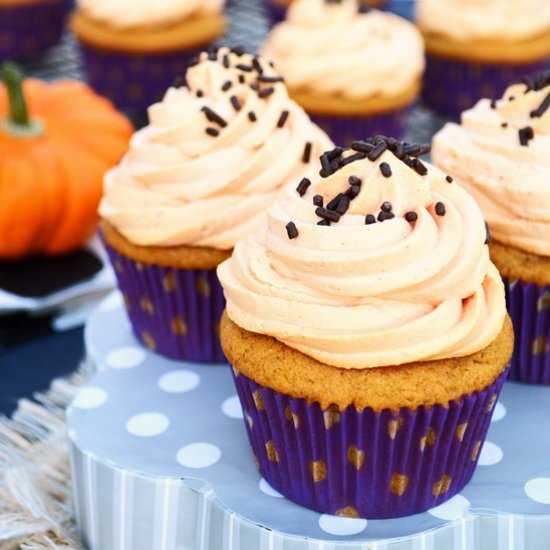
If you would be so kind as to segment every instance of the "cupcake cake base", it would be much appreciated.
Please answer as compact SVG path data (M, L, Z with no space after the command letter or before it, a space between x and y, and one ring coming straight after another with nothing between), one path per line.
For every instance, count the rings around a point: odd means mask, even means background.
M113 294L90 319L86 328L86 347L91 362L100 370L81 391L68 413L76 508L79 530L89 550L201 548L205 550L325 550L338 546L346 550L363 550L370 545L393 545L399 537L398 550L413 550L425 547L452 550L493 548L504 540L519 547L536 548L550 535L550 512L545 500L548 443L540 434L550 410L550 388L507 383L494 410L487 444L479 452L479 466L471 483L449 502L417 516L389 520L361 519L320 514L283 498L262 479L253 463L229 367L208 370L196 364L165 360L140 345L129 330L120 294ZM536 402L538 407L525 407L526 402Z

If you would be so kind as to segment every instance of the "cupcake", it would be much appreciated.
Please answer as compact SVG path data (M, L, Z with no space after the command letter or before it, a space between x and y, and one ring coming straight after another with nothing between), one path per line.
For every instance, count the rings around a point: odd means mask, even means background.
M490 261L483 216L474 199L458 186L447 182L445 174L415 158L430 148L381 137L352 143L352 150L337 148L322 155L320 178L307 188L301 184L270 209L261 231L236 245L233 256L217 269L228 302L221 326L222 346L234 370L236 387L243 407L247 432L262 475L273 487L292 500L319 512L352 517L385 518L416 514L445 501L460 491L472 476L506 372L513 345L513 329L506 313L503 284L495 267Z
M290 94L337 143L347 143L355 137L376 134L399 135L403 133L407 113L419 92L424 62L422 36L411 23L391 13L362 9L355 0L344 0L337 2L326 0L295 0L289 9L287 21L276 26L270 34L263 48L263 56L274 61L277 69L285 78Z
M293 0L265 0L265 5L270 19L275 23L283 21L285 19L286 11ZM366 7L372 7L381 8L387 4L387 0L360 0L361 4ZM340 0L332 2L338 4Z
M463 113L461 124L447 124L434 138L433 158L437 165L452 175L456 181L476 198L483 211L493 238L490 248L492 259L503 276L507 293L508 309L515 327L516 341L510 372L510 379L536 383L550 383L550 193L550 72L535 78L525 78L522 83L510 86L499 101L481 100L470 110Z
M482 97L500 97L509 82L518 80L525 75L535 75L545 67L550 59L550 2L546 0L517 0L513 1L491 0L419 0L417 4L416 21L425 39L427 54L427 65L422 95L425 103L440 115L456 119L462 111L471 107Z
M154 102L161 100L174 78L183 74L188 64L200 51L219 38L224 31L226 24L222 11L224 0L165 0L161 1L137 0L78 0L78 7L71 20L71 27L81 45L87 77L91 85L99 92L110 99L121 109L138 112L144 110Z
M0 0L0 61L11 59L24 59L38 54L59 42L65 19L70 7L70 0Z
M303 110L290 99L280 76L262 58L223 48L216 52L201 54L199 63L187 71L187 86L169 89L163 101L149 108L150 125L135 133L128 152L119 165L107 174L104 185L104 197L100 206L103 237L116 272L135 335L145 345L167 357L204 362L224 362L224 357L219 342L219 322L224 306L223 293L216 275L217 264L229 257L236 242L257 229L267 207L280 196L285 185L316 173L316 159L331 141L309 119Z

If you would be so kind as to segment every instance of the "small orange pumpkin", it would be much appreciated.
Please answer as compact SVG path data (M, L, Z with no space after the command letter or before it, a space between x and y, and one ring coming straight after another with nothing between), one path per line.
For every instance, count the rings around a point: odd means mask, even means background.
M108 101L98 96L82 83L74 81L61 81L50 84L36 79L24 79L18 65L6 62L1 67L4 84L0 84L0 259L14 259L34 255L57 255L67 253L81 246L95 231L97 220L97 208L102 192L102 179L106 170L115 165L126 150L132 131L130 122L114 110Z

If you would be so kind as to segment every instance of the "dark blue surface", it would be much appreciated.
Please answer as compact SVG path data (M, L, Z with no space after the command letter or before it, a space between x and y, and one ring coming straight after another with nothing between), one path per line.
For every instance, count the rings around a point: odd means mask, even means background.
M54 378L68 375L76 369L83 357L84 349L82 327L62 333L56 333L44 332L35 338L24 343L14 345L5 350L0 350L0 414L10 415L16 408L18 399L25 397L31 397L35 392L46 390ZM40 325L36 326L36 321L31 321L27 319L26 323L21 322L21 330L45 330L46 320ZM16 323L21 321L12 320L11 324Z

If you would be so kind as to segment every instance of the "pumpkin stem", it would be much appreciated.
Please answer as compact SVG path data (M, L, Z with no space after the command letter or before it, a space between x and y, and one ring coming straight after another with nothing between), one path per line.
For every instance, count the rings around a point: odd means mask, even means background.
M1 67L2 77L8 93L9 109L9 120L14 124L22 126L28 126L30 122L28 111L23 91L22 84L24 76L20 66L12 62L4 62Z
M31 119L29 115L26 101L23 90L24 73L19 65L8 60L0 65L0 71L7 91L9 107L9 112L8 116L4 121L0 121L1 128L15 137L23 138L34 137L43 134L43 126L40 121Z

